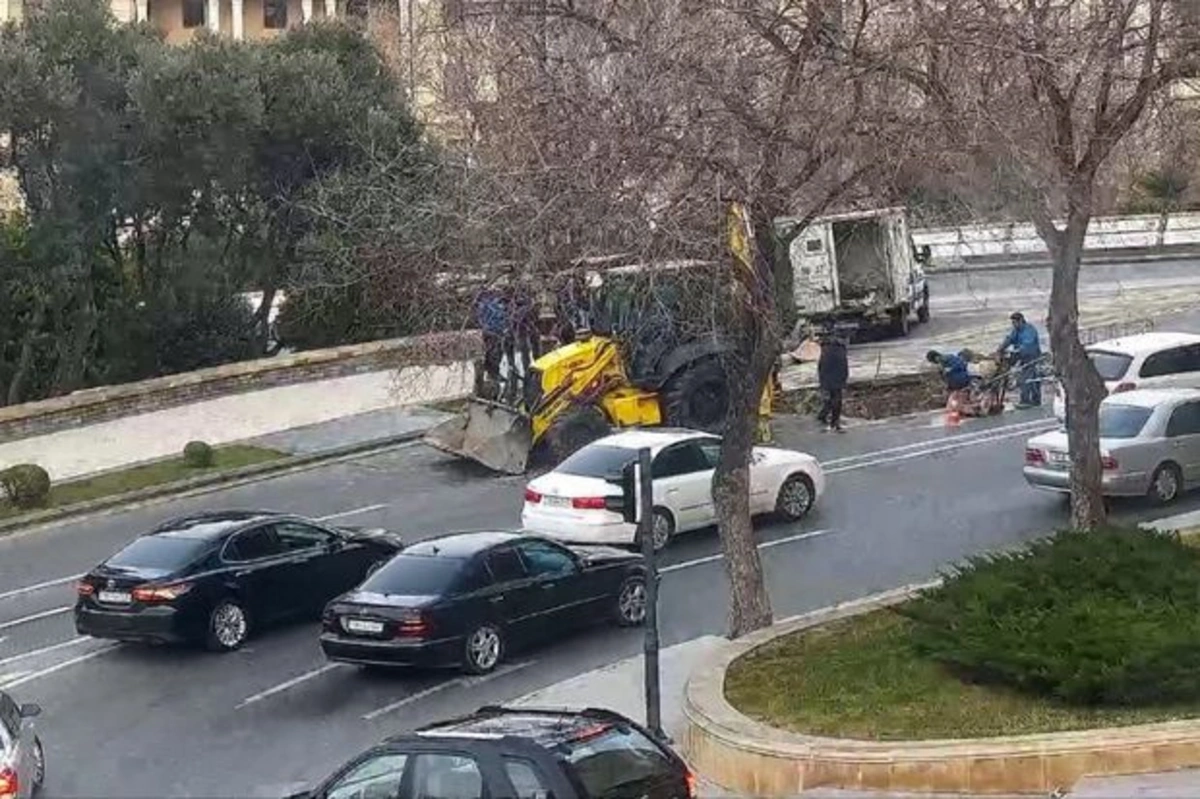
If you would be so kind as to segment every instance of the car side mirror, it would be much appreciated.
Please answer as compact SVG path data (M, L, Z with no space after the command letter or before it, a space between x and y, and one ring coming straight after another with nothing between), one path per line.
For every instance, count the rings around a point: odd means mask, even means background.
M19 709L19 715L23 718L33 718L39 716L42 711L40 705L33 703L28 703L23 705Z

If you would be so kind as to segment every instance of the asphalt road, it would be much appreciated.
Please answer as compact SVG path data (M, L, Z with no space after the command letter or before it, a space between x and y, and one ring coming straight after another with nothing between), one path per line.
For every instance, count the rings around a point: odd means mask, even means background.
M443 531L515 525L521 500L521 480L481 474L417 444L375 456L195 498L59 526L0 542L0 675L21 700L41 702L45 709L42 725L50 767L47 796L276 796L320 776L346 757L384 735L491 701L502 701L639 651L639 632L599 628L542 650L516 655L508 672L465 681L445 672L379 675L326 665L316 644L315 625L303 624L261 635L241 652L223 656L184 650L115 645L75 636L69 619L73 577L164 516L215 506L268 507L391 527L415 539ZM1048 424L1036 411L945 429L928 417L858 428L841 437L815 434L806 420L784 420L778 438L820 456L830 474L830 489L812 517L799 525L763 526L760 532L776 614L781 617L928 577L965 555L1014 544L1051 530L1065 518L1062 501L1027 489L1019 472L1023 439ZM662 585L662 632L665 646L724 630L727 592L715 534L702 532L682 538L668 551ZM1151 511L1135 503L1121 512L1138 517Z
M640 632L602 628L590 630L541 650L516 654L507 669L487 678L464 679L448 673L369 674L326 664L317 646L315 624L301 624L260 635L238 653L221 656L185 650L117 645L76 636L69 615L75 577L162 518L211 507L263 507L392 528L414 540L441 532L517 525L523 480L489 475L416 444L375 455L219 492L68 523L0 539L0 685L46 709L40 723L49 763L48 797L234 797L283 795L324 774L345 758L385 735L490 702L503 701L640 651ZM810 518L798 525L764 525L759 532L777 618L930 577L969 554L1013 545L1053 530L1066 516L1061 499L1027 489L1020 474L1023 441L1051 424L1039 412L1022 412L946 430L931 416L856 427L843 436L819 435L808 420L778 420L779 443L807 450L822 459L830 476L829 490ZM703 532L679 538L665 556L660 615L664 646L725 630L727 589L715 533ZM1132 520L1162 514L1139 503L1122 503L1118 515ZM1164 320L1163 327L1200 330L1200 313ZM1200 507L1200 495L1180 503L1179 511Z

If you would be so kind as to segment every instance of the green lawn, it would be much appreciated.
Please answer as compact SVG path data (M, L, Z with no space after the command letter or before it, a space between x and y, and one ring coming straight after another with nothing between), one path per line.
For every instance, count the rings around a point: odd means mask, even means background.
M206 468L193 468L185 465L181 457L166 461L146 464L52 486L46 507L64 506L203 475L271 461L284 457L283 453L268 449L244 445L231 445L214 449L214 465ZM17 508L5 500L0 500L0 518L12 517L29 511Z
M1066 707L1001 689L965 684L933 663L919 657L909 642L909 620L885 610L846 620L824 627L779 639L736 661L728 671L725 687L728 700L743 713L771 725L803 733L860 739L905 740L1010 735L1124 725L1200 716L1200 705L1144 709L1083 709Z

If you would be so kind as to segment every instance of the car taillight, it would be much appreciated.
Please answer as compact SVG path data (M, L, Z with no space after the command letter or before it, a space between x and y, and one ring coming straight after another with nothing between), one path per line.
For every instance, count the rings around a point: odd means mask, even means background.
M695 799L698 795L698 780L696 774L688 768L686 775L687 789L689 799Z
M526 503L537 504L541 502L541 501L543 495L529 488L525 488L524 497Z
M77 594L80 596L92 596L95 592L95 586L81 579L76 586Z
M1121 382L1112 391L1113 394L1136 390L1137 384L1133 382Z
M406 638L421 638L428 637L432 632L432 624L425 614L413 611L395 623L395 636Z
M1032 465L1043 464L1046 460L1046 455L1042 450L1034 448L1027 448L1025 451L1025 464Z
M11 767L5 767L0 770L0 799L8 799L15 797L19 794L19 781L17 773Z
M1118 462L1113 456L1101 456L1101 465L1103 470L1108 471L1114 471L1118 469Z
M588 509L593 509L604 510L607 506L606 497L578 497L572 499L572 507L579 510Z
M186 582L162 586L144 586L133 589L132 598L136 601L144 603L171 602L189 591L192 586Z

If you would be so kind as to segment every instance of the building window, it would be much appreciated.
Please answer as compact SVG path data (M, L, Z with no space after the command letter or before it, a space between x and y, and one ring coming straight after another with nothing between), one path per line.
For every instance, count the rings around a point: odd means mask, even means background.
M206 4L207 0L182 0L182 10L183 24L184 28L194 28L203 26L205 24Z
M288 15L287 0L263 0L264 27L268 29L283 29L287 27L288 23Z

